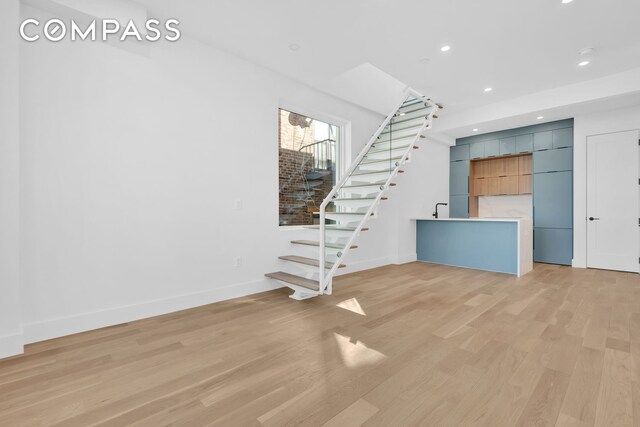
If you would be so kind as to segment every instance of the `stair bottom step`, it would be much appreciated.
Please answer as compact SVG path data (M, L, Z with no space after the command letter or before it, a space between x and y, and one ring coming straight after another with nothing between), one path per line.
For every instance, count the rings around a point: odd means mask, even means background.
M315 280L309 279L299 276L283 272L266 273L265 276L270 278L288 283L311 290L318 292L319 290L319 282Z
M311 258L293 255L288 255L286 256L280 256L279 259L298 263L312 266L319 267L319 260ZM327 261L325 264L325 268L329 269L333 267L334 263ZM346 267L346 264L340 264L337 268L342 268Z

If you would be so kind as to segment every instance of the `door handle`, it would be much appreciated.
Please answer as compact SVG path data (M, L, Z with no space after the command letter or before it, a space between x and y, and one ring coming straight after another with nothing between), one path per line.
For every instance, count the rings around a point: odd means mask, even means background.
M590 217L588 219L589 221L600 220L600 218Z

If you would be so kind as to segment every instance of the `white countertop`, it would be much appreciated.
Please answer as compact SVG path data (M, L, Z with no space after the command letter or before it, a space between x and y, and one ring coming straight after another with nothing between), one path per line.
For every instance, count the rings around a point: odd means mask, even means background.
M490 218L486 217L480 218L440 218L436 219L431 216L427 216L423 217L411 218L411 220L441 221L458 221L481 222L519 222L529 220L529 218L524 217L520 218L516 217Z

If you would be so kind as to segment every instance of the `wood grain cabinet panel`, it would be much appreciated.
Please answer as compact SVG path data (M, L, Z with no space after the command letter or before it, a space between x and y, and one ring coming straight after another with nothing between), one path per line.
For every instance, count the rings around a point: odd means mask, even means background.
M482 196L486 195L487 190L486 186L486 182L487 180L483 178L475 178L473 182L472 196Z
M518 194L532 194L532 175L522 175L518 177Z
M500 195L501 193L501 186L500 181L502 180L498 177L493 177L489 178L485 178L486 184L485 182L486 190L484 195L491 196L496 195Z
M496 178L500 176L504 175L504 166L503 159L495 159L486 161L485 166L485 178Z
M531 175L532 173L532 156L520 156L522 157L518 157L519 163L518 167L519 173L519 175Z
M511 195L518 194L518 178L517 174L516 176L510 176L500 177L500 195Z
M470 196L474 202L476 197L483 196L531 194L531 168L532 166L531 155L524 156L514 156L502 158L489 159L472 161L470 169ZM522 175L528 175L528 178L520 179Z
M509 157L511 158L500 159L503 163L501 176L517 176L519 173L519 157Z
M487 162L485 161L476 161L472 163L473 169L472 173L473 173L474 178L485 178L485 171Z

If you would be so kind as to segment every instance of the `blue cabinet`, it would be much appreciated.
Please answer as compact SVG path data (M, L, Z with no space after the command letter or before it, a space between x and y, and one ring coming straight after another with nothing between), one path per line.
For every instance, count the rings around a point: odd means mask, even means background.
M559 148L533 152L533 195L534 217L534 261L539 262L566 265L571 265L573 254L573 171L573 148Z
M553 148L553 135L552 131L546 131L542 132L538 132L534 134L533 139L533 147L534 151L549 150Z
M468 218L470 200L474 205L475 199L470 199L469 188L469 167L471 159L483 159L518 154L533 153L532 168L532 194L534 215L534 261L570 265L573 255L573 147L574 142L573 119L545 123L462 138L457 140L458 146L451 148L450 191L450 217Z
M558 264L565 265L571 265L573 254L573 234L571 229L534 228L534 262Z
M558 148L573 147L573 128L566 128L553 131L553 148Z
M483 142L476 142L470 144L470 158L473 159L480 159L485 157L485 143Z
M463 160L469 160L469 144L463 144L465 145L452 146L450 149L450 160L451 162Z
M516 222L490 221L444 221L416 220L416 245L417 259L423 261L512 274L518 274L518 246L519 230Z
M503 156L508 155L512 155L516 153L516 138L514 137L510 137L508 138L504 138L499 140L500 142L500 155Z
M534 227L555 228L572 228L573 219L572 174L571 170L563 172L558 172L535 174L533 176L533 195L534 217Z
M516 153L520 154L529 153L533 151L533 134L529 134L523 135L516 136Z
M535 152L533 154L533 173L541 173L563 171L573 170L573 148L560 148L562 149L557 149Z
M449 201L449 216L452 218L469 218L469 195L451 195Z
M492 157L496 157L500 155L500 141L498 140L491 140L485 142L485 157L489 158Z
M470 162L467 160L464 161L450 162L450 195L460 195L469 193L469 182Z

